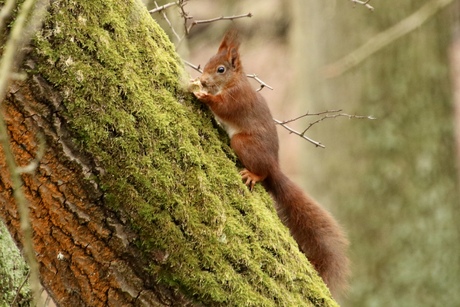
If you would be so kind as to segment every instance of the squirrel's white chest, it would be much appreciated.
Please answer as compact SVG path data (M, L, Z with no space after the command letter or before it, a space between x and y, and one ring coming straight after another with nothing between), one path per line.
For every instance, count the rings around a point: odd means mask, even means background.
M214 116L216 120L224 129L227 133L229 135L230 139L236 134L240 132L238 128L236 126L224 121L219 117L215 114L214 115Z

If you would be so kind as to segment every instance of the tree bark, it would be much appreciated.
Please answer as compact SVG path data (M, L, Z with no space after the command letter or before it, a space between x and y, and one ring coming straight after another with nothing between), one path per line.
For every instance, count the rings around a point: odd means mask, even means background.
M136 270L136 251L128 247L129 232L112 211L104 206L100 189L85 178L94 167L86 164L85 158L69 148L68 137L58 117L51 119L53 111L47 103L54 99L57 104L61 103L52 89L40 76L35 76L26 83L12 85L8 102L5 107L4 114L8 122L12 145L20 165L25 165L32 160L37 149L36 133L40 131L46 135L46 155L41 159L39 168L34 175L23 175L24 188L31 206L35 248L40 262L40 271L43 284L50 292L55 301L61 306L94 306L132 303L137 301L143 305L158 305L161 301L158 295L162 293L161 289L156 290L156 294L144 287L144 278L148 281L148 275L141 274L142 270ZM18 217L7 169L2 162L0 187L1 212L15 240L19 243L21 237ZM45 104L38 102L30 85L40 86ZM172 295L165 293L166 298Z
M336 306L326 288L279 220L266 193L259 187L251 194L240 181L234 161L235 156L214 128L208 112L196 103L182 88L183 70L173 47L139 1L87 1L54 1L44 25L27 54L24 67L28 74L27 80L14 82L2 107L8 126L12 147L19 165L27 165L37 152L39 132L46 137L46 152L34 174L23 174L25 193L30 204L35 248L40 266L41 282L59 306L186 306L190 305L239 306ZM0 149L0 214L16 242L20 245L19 219L7 170Z

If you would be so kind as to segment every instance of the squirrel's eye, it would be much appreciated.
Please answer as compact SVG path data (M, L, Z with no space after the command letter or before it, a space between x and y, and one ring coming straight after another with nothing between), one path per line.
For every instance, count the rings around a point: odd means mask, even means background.
M224 73L225 71L225 67L221 65L221 66L218 67L217 70L218 73Z

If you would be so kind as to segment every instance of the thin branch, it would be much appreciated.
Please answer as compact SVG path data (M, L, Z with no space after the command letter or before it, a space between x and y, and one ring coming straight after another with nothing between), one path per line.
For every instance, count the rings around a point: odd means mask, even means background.
M270 90L274 90L272 89L274 88L264 82L260 79L258 77L256 74L247 74L247 77L255 80L260 84L260 88L255 91L260 91L265 87L269 88Z
M349 115L351 114L341 113L337 113L339 114L328 114L315 121L310 123L308 127L302 132L302 135L306 133L312 126L326 119L328 119L340 117L347 117L350 119L354 118L355 119L367 119L374 120L375 118L371 116ZM323 114L328 113L328 111L324 112L323 113Z
M249 17L249 18L253 16L253 14L249 12L250 13L245 14L230 16L222 16L210 19L201 20L197 20L193 21L187 29L186 31L186 35L188 35L193 27L200 24L212 23L212 22L224 20L229 20L233 21L234 19L245 18Z
M153 14L164 10L170 7L178 5L178 3L176 2L172 2L161 6L158 6L155 2L156 8L149 11L150 14Z
M369 4L369 3L371 0L364 1L356 0L349 0L352 2L356 4L362 5L369 9L369 10L374 11L374 7Z
M46 293L47 295L44 305L45 307L50 306L51 298L51 297L48 292Z
M163 9L161 10L160 10L163 17L168 24L168 25L172 31L178 41L178 45L182 40L184 38L181 38L175 30L172 24L168 18L166 14ZM155 0L154 3L157 9L161 9L160 8Z
M216 21L225 20L229 20L233 21L235 19L250 17L249 18L253 16L253 14L249 12L250 13L245 14L230 16L222 16L214 18L203 20L196 20L191 23L194 25L203 24L207 23L211 23Z
M187 24L188 20L194 18L186 12L184 8L188 0L178 0L180 1L164 4L166 5L159 6L155 0L154 3L156 8L149 11L150 15L159 12L160 12L165 20L168 24L177 40L177 44L176 49L177 49L184 39L196 25L209 23L222 20L231 20L248 17L253 17L252 13L230 16L221 16L216 18L201 20L194 20L188 27ZM184 20L184 28L185 32L182 37L177 33L171 22L167 16L164 10L174 6L178 6L181 12L181 16Z
M432 0L424 5L418 10L392 27L370 38L366 43L342 58L333 63L327 65L321 70L326 78L331 78L339 76L348 70L356 66L376 52L384 48L391 43L419 27L440 10L456 0Z
M284 128L293 133L301 137L314 144L315 146L325 148L325 146L320 143L309 138L305 136L305 133L314 125L324 120L329 118L344 117L360 119L370 119L372 120L376 118L369 116L352 115L344 113L337 113L343 110L328 110L323 112L311 113L308 112L302 115L292 119L284 121L281 121L274 119L273 120ZM288 123L293 122L305 117L310 116L320 116L326 114L326 115L315 121L309 124L309 125L303 132L299 132L293 129L286 125Z
M188 12L186 12L184 8L187 3L188 0L179 0L178 3L179 8L181 12L181 16L184 20L183 27L184 25L184 34L183 38L185 38L185 36L189 34L188 32L187 21L194 18L191 16L190 16Z
M325 148L325 146L319 142L316 141L295 130L291 128L282 122L274 118L273 119L274 121L281 126L287 130L291 133L295 134L308 141L315 145L317 147Z
M195 70L200 73L203 73L203 71L200 66L200 65L197 66L185 60L183 60L184 64L185 64Z
M321 112L315 113L310 113L308 112L302 115L292 119L281 122L284 124L296 121L302 118L309 116L317 116L325 114L341 112L343 110L339 109L341 110L329 110Z
M18 288L16 291L16 294L13 300L10 305L11 306L15 306L17 299L19 298L20 292L29 278L30 276L30 269L29 271Z

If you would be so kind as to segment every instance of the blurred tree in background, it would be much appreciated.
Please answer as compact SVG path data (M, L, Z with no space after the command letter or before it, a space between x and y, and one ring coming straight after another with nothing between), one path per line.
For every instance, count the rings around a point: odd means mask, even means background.
M454 122L448 51L452 41L454 24L458 21L458 2L440 11L414 31L393 42L368 58L359 65L334 78L325 78L322 70L326 65L343 57L421 8L425 4L434 1L372 1L377 10L371 14L358 7L353 10L346 1L302 1L292 0L294 19L291 39L296 67L302 67L293 84L297 103L306 105L309 110L344 109L349 112L376 116L376 121L346 121L338 119L316 127L313 136L327 145L325 150L306 148L303 162L306 184L313 193L340 218L348 231L352 245L353 278L351 292L345 306L460 306L458 286L460 281L459 232L458 220L460 199L455 154Z

